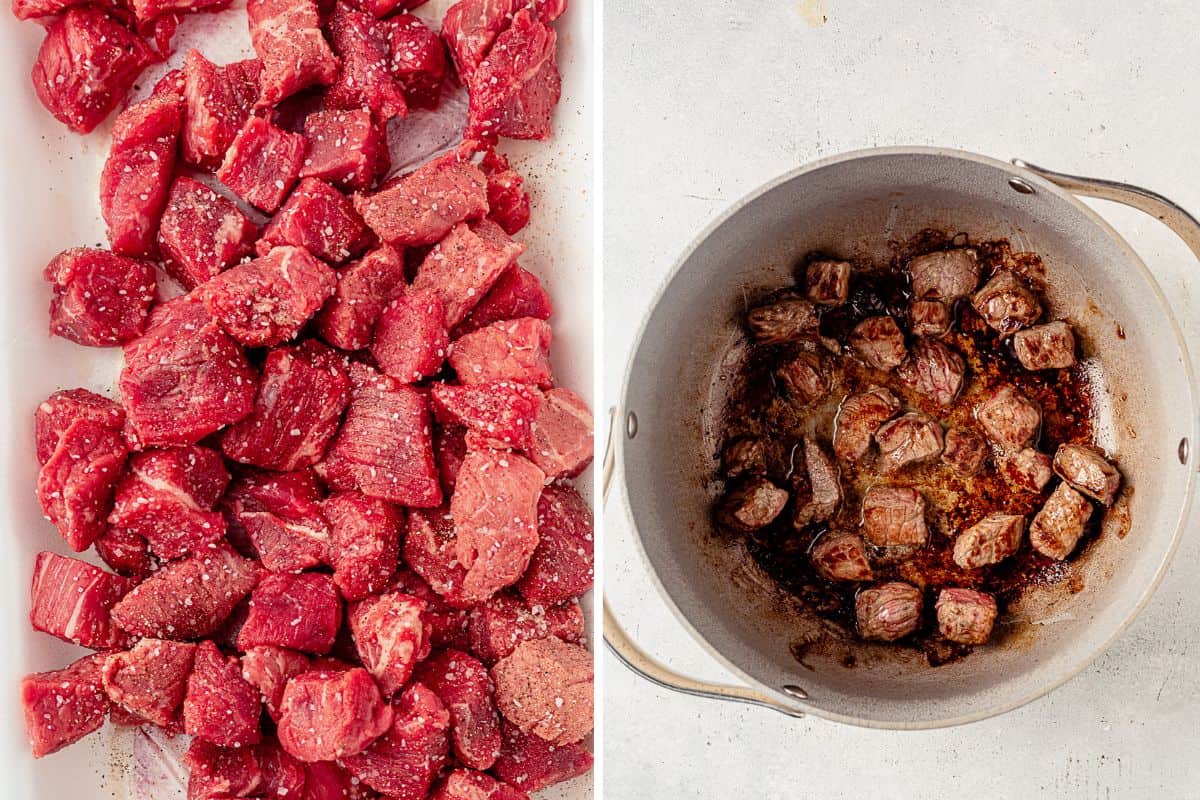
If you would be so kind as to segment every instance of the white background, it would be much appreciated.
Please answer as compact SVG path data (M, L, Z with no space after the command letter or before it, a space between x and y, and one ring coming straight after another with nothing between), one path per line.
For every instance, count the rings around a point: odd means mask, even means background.
M604 393L609 405L616 401L634 330L674 260L705 224L736 199L779 173L819 157L862 147L908 144L950 146L1148 186L1200 214L1200 6L1190 2L872 2L776 0L608 1L605 6L604 87ZM1145 612L1110 652L1053 695L997 719L940 732L898 733L853 729L814 719L790 720L772 712L672 694L640 680L605 653L605 798L976 798L1200 798L1200 527L1194 522L1171 571ZM605 591L631 635L673 668L708 679L732 680L682 631L645 576L619 509L612 509L605 532ZM1109 204L1096 204L1154 270L1191 338L1193 354L1200 349L1196 259L1153 221Z

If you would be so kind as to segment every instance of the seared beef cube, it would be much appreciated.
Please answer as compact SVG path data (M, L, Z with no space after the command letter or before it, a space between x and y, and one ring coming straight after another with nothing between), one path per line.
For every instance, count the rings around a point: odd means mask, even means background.
M880 547L891 547L922 546L929 540L925 517L925 500L917 490L906 487L892 487L877 485L867 490L862 501L862 526L865 537L874 545Z
M1099 449L1091 446L1072 444L1062 444L1055 455L1053 463L1054 471L1074 488L1108 506L1112 504L1121 480L1120 472L1107 460Z
M1005 270L997 273L973 298L973 305L976 310L993 329L1003 334L1009 334L1035 323L1042 313L1042 307L1036 295L1013 272Z
M1060 483L1034 518L1030 528L1030 542L1037 551L1050 558L1062 560L1074 550L1093 511L1091 503L1066 483Z
M904 359L907 352L903 334L892 317L884 315L868 318L859 323L851 332L849 343L863 361L876 369L887 371L897 367Z
M806 296L813 302L821 305L836 306L844 304L848 298L851 267L850 263L844 261L818 260L807 265L804 284Z
M1075 337L1069 324L1063 321L1056 321L1018 331L1013 337L1013 347L1019 361L1027 370L1064 369L1075 365Z
M913 347L904 361L897 369L897 375L905 384L918 393L929 398L941 406L949 406L958 395L962 387L965 371L964 361L958 353L940 341L921 338Z
M976 407L975 415L990 440L1006 452L1018 451L1036 442L1042 419L1040 406L1013 386L1007 385L993 393Z
M1052 476L1051 460L1049 456L1033 448L1025 448L1003 460L999 465L1001 474L1009 484L1015 488L1031 492L1041 492Z
M824 578L831 581L870 581L874 576L867 556L865 544L859 535L851 533L830 533L821 537L813 546L810 552L810 557L815 570Z
M777 344L800 339L818 333L819 319L813 304L806 300L796 297L788 297L751 310L747 316L747 322L753 337L757 342L768 344Z
M881 387L873 387L866 392L847 396L842 402L835 419L833 439L834 451L839 458L849 461L858 461L868 452L873 438L881 425L899 411L900 403L888 389Z
M724 472L727 477L733 478L744 474L757 475L765 472L766 445L761 439L749 437L742 437L729 441L723 448L721 458Z
M910 310L911 329L914 335L922 337L938 338L948 333L951 325L951 319L949 307L943 301L933 300L919 300L912 303Z
M1025 523L1024 516L995 513L987 516L961 533L956 540L953 553L954 562L961 567L971 569L1000 562L1017 552L1024 531Z
M916 631L920 623L923 600L921 590L904 582L889 582L859 592L855 601L858 632L866 640L895 641Z
M909 412L879 428L875 435L880 451L884 472L895 472L909 464L922 462L937 458L944 448L943 432L940 423L919 412Z
M776 374L785 387L789 395L800 405L806 405L824 397L830 389L830 380L820 356L814 353L802 353L783 364L776 370Z
M997 603L991 595L973 590L961 588L947 588L940 591L936 605L936 609L940 634L950 641L962 644L975 645L985 644L989 638L997 615Z
M916 256L909 262L908 269L911 276L914 297L918 299L938 299L948 303L973 293L978 283L981 272L976 251L972 248L959 248Z
M747 532L762 528L774 521L782 511L788 500L788 492L778 487L765 478L751 478L728 494L722 503L718 515L722 523L736 530Z
M967 477L974 475L979 472L983 465L987 455L986 444L980 437L969 431L955 428L948 431L945 436L945 446L942 457L946 464L958 474Z
M810 437L804 437L803 446L809 484L811 488L811 498L805 503L797 502L792 522L796 528L801 528L811 523L830 519L841 503L842 493L840 482L840 472L824 449Z

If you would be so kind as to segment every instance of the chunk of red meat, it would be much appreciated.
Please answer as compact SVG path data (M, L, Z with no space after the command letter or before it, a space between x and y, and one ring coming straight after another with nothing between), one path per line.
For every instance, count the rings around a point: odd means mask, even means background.
M143 25L159 18L165 14L172 13L179 14L206 11L213 12L222 10L230 4L231 0L130 0L129 4L139 24Z
M401 246L415 246L432 244L442 239L459 223L484 216L487 212L486 177L476 165L451 154L427 163L395 181L390 181L377 192L369 195L358 194L354 196L355 207L382 241Z
M469 619L467 610L451 606L420 577L417 573L410 569L400 568L391 584L395 589L422 599L427 603L426 615L430 624L430 643L432 648L453 647L461 649L469 649L470 643L468 632Z
M289 680L283 694L278 722L279 742L290 755L304 762L327 761L351 757L360 752L392 727L393 709L383 702L375 683L364 668L310 671Z
M335 762L313 762L305 764L306 777L304 794L300 800L369 800L375 796L351 776L349 772Z
M303 135L285 132L260 117L250 116L233 140L216 174L219 179L244 201L268 213L276 211L297 179L305 155L306 143Z
M501 754L493 768L494 774L519 789L532 793L587 773L592 768L593 756L583 744L554 745L538 736L521 732L519 728L506 721L502 721L503 746Z
M114 489L126 459L127 451L121 436L103 423L83 418L74 422L63 432L51 457L40 470L37 488L38 499L45 515L58 529L64 540L74 550L81 553L106 531L106 519L112 507Z
M241 657L243 679L258 689L270 717L276 721L279 717L284 690L287 682L296 676L308 671L311 665L308 657L301 653L270 645L262 645L249 648Z
M456 327L493 286L503 272L512 265L524 250L524 246L510 239L497 224L487 219L470 224L459 223L434 247L422 262L412 285L414 290L431 290L437 293L444 305L447 328Z
M428 656L430 649L430 625L426 617L426 603L421 599L398 592L390 592L383 594L370 596L352 605L348 613L348 620L359 656L363 664L375 679L384 697L389 697L400 690L411 678L416 663Z
M449 714L437 695L420 683L412 683L395 703L395 721L383 736L361 753L342 760L343 765L363 783L395 800L423 800L436 775L447 762L449 747L448 736Z
M275 740L265 740L253 749L263 772L263 796L267 798L301 798L304 791L307 777L307 772L304 764L290 755Z
M391 302L380 315L371 345L371 353L385 373L403 382L417 382L438 372L444 362L449 344L443 303L436 292L427 289L405 293Z
M455 339L496 322L526 317L546 320L552 315L553 307L549 296L536 276L514 263L497 280L491 289L454 331Z
M528 602L545 605L553 605L581 595L591 588L594 580L594 540L591 509L574 488L560 484L552 484L544 489L538 502L538 525L539 543L526 571L515 586Z
M463 769L456 769L430 794L430 800L528 800L528 794L494 778L486 773Z
M330 487L339 491L353 490L401 505L417 507L435 507L442 502L442 494L433 458L431 425L427 400L422 393L362 366L356 379L344 423L329 448L325 460L320 466L320 473Z
M119 385L128 420L128 436L140 446L192 444L249 414L253 406L257 377L240 346L224 333L197 301L185 296L158 306L150 316L145 335L125 346L125 365L120 377Z
M302 180L265 229L256 247L259 254L266 254L272 247L280 245L295 245L332 264L341 263L358 254L369 244L369 235L365 225L354 209L351 200L327 183L314 178L307 178Z
M370 111L360 108L350 110L330 109L310 113L304 120L305 137L308 141L308 149L300 171L300 178L315 177L349 189L366 189L373 184L376 176L383 172L389 160L383 127L372 119Z
M181 154L185 163L211 170L220 165L233 141L248 119L259 97L258 86L262 65L258 59L249 59L220 66L213 64L194 48L186 54L183 70L185 110Z
M258 743L262 737L259 723L261 700L257 690L242 678L239 658L224 656L212 641L206 640L199 643L196 649L193 669L187 683L186 695L183 702L184 729L189 734L222 747L241 747Z
M222 504L230 530L248 540L267 569L277 572L295 572L329 562L330 529L321 511L322 492L310 470L300 470L286 473L246 471L232 485Z
M561 95L561 79L556 62L556 32L538 19L528 10L520 10L508 28L499 34L487 56L469 78L469 103L467 135L476 138L504 137L522 139L545 139L551 134L551 117Z
M487 597L482 595L477 597L465 595L463 588L467 570L457 561L455 528L447 507L437 509L412 511L409 516L408 526L403 545L404 562L426 581L442 600L456 608L468 608Z
M489 218L496 222L509 235L514 235L528 224L530 216L530 200L523 188L523 177L511 167L506 157L489 148L484 155L481 166L487 176L487 190L489 209Z
M102 685L101 668L105 658L104 654L93 654L80 659L65 669L31 674L21 680L20 689L27 737L35 758L41 758L77 741L101 727L109 708L109 702Z
M554 637L522 642L511 654L498 662L491 672L495 687L495 701L500 713L522 730L557 744L565 744L580 741L592 731L594 679L591 653L584 646L566 643Z
M440 95L441 87L447 73L447 65L444 47L439 36L414 15L405 13L394 16L388 20L392 73L402 85L408 107L431 109L436 108Z
M110 527L108 531L95 540L94 544L97 554L114 572L125 576L143 580L151 574L157 566L157 561L151 555L148 544L144 538L127 530L118 530Z
M198 738L193 740L182 761L188 770L187 800L209 800L213 798L234 798L251 796L263 786L264 775L254 749L250 747L230 748L218 746Z
M452 493L457 480L457 476L468 449L466 439L466 429L459 426L439 426L435 432L434 443L435 457L446 495Z
M335 274L329 267L300 247L281 246L254 260L229 269L209 281L202 289L205 308L234 339L248 346L273 346L294 338L334 292L336 284Z
M39 19L58 15L72 6L85 5L84 0L12 0L10 8L14 17L19 20Z
M72 248L57 254L45 268L44 279L52 285L53 295L50 305L50 332L79 344L97 347L113 346L129 341L142 333L156 287L153 264L102 250L89 248Z
M238 208L235 203L206 186L186 176L179 176L174 180L158 230L158 246L164 260L164 270L189 290L204 283L251 253L259 229Z
M35 437L38 463L44 464L52 457L64 432L77 420L87 419L119 433L125 422L125 413L116 402L88 390L78 388L55 392L40 404L35 414Z
M252 591L248 618L238 634L238 648L243 651L259 645L270 645L317 654L327 654L332 647L342 620L341 600L331 577L320 573L306 573L300 574L274 573L264 577Z
M591 463L593 456L593 415L585 401L571 390L563 388L554 388L545 392L532 426L532 444L528 451L531 460L551 478L574 477L580 473Z
M519 643L552 636L572 643L582 641L585 621L579 603L573 601L551 606L525 600L510 593L501 593L471 611L470 626L471 651L485 663L491 664L511 654Z
M512 16L521 5L522 0L460 0L447 10L443 19L441 33L447 45L461 80L468 84L472 76L491 48L497 37L509 24Z
M327 23L333 49L341 61L341 69L336 80L326 93L325 99L326 107L348 109L366 108L370 110L374 118L383 121L407 114L407 107L402 87L391 71L390 35L389 26L370 14L339 2Z
M220 542L186 558L167 564L128 593L112 608L112 619L123 629L137 636L163 638L179 641L207 636L218 629L244 597L248 595L258 580L258 569L254 562L244 559L225 543Z
M369 346L378 318L385 306L392 300L402 295L406 286L404 260L400 251L387 244L370 252L360 260L338 270L335 294L317 316L317 329L321 337L334 346L346 350L358 350Z
M37 557L32 580L30 622L33 628L72 643L95 649L108 649L121 645L126 637L110 621L110 611L134 585L133 581L110 573L80 560L42 551Z
M109 655L103 666L103 685L111 701L140 718L164 728L176 728L189 677L192 671L196 645L148 638L141 640L129 651Z
M490 768L500 754L501 738L498 713L492 699L492 683L487 669L479 660L464 652L452 649L439 652L421 664L415 679L434 691L442 701L450 715L453 750L459 762L474 769L483 770Z
M50 25L32 69L33 86L44 107L57 119L77 133L89 133L123 100L143 68L155 60L155 55L148 45L101 8L87 6L70 8Z
M493 383L459 386L437 383L433 384L431 394L435 414L440 422L464 425L469 431L479 435L495 447L530 450L534 441L532 427L540 411L542 399L539 393L527 386L509 381L499 381Z
M401 532L404 525L404 514L402 510L383 501L354 492L342 492L329 497L322 506L332 532L332 562L334 569L333 578L343 597L349 601L360 600L381 590L393 577L399 558Z
M251 415L230 427L222 436L222 449L227 457L239 462L277 471L290 471L309 466L321 460L329 441L335 433L349 398L349 379L329 349L315 342L307 342L299 347L273 349L267 354L254 410Z
M337 77L340 63L322 34L317 4L312 0L249 0L247 7L252 44L263 65L260 81L260 107L276 106L282 99L310 86L331 84Z
M509 380L549 388L553 382L548 352L551 342L551 327L541 319L521 318L514 320L494 323L454 341L451 346L449 360L463 384L475 384L501 380Z
M1024 534L1026 521L1024 516L995 513L986 516L959 534L955 542L953 557L956 564L965 569L973 569L997 563L1015 554L1019 548Z
M819 575L829 581L869 581L873 579L873 571L869 562L867 549L862 537L856 534L830 532L820 537L808 552L814 568Z

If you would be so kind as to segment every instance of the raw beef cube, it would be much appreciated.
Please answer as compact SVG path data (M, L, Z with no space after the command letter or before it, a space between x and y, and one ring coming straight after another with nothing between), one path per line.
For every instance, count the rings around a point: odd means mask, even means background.
M580 741L593 730L593 676L592 655L585 647L564 642L554 637L522 642L510 655L500 660L492 669L497 707L504 716L524 732L531 733L556 744L567 744Z
M436 509L411 511L403 544L403 554L405 563L426 581L443 601L456 608L468 608L486 596L471 597L463 594L463 587L467 572L457 561L454 524L447 507Z
M423 394L363 366L355 383L344 422L329 448L319 472L330 487L338 491L353 490L400 505L416 507L435 507L441 504L442 494L433 458L431 424L427 400Z
M858 632L863 639L889 642L898 640L914 632L920 626L923 603L923 597L920 589L903 582L888 582L858 592L855 603Z
M263 796L267 798L302 798L306 784L307 772L304 764L290 755L275 740L266 740L254 748L258 760L263 771Z
M400 14L388 19L391 57L391 72L402 84L407 105L414 108L436 109L447 68L445 52L441 39L417 17L411 14Z
M206 186L186 176L178 176L172 185L158 231L158 246L163 257L165 271L189 290L196 288L251 253L259 229L238 208L235 203Z
M575 489L561 484L552 484L544 489L538 502L538 525L539 543L526 571L515 587L527 601L544 605L553 605L581 595L591 588L594 580L594 540L591 509Z
M936 610L940 633L945 639L963 644L976 645L985 644L989 638L997 615L997 605L995 599L990 595L973 590L961 588L947 588L940 591L936 605Z
M329 184L315 178L305 178L300 182L276 215L263 231L262 238L256 246L258 253L263 256L275 245L295 245L332 264L339 264L360 253L369 243L369 234L365 225L354 209L351 200Z
M430 800L528 800L528 794L481 772L456 768L430 795Z
M492 287L500 276L524 252L524 246L510 239L496 223L485 219L469 225L464 223L457 224L433 249L423 260L412 285L414 290L428 289L437 292L444 305L446 325L450 329L458 325Z
M230 427L222 437L222 449L227 457L236 461L276 471L292 471L318 463L324 455L326 446L335 433L349 398L349 381L345 371L328 348L315 342L306 342L303 346L273 349L266 356L254 410L251 415Z
M107 224L108 240L113 251L125 256L148 257L154 255L155 236L166 203L176 156L177 143L182 125L182 96L157 93L123 111L116 119L111 147L100 178L100 198L101 212Z
M944 450L944 437L940 423L920 412L913 412L904 414L880 427L875 435L880 451L880 459L884 472L894 473L909 465L923 463L937 458Z
M239 658L224 656L212 641L205 640L199 643L195 651L194 667L188 681L183 707L184 730L189 734L219 746L236 748L259 743L262 737L259 722L261 710L261 699L257 690L242 678Z
M519 789L532 793L587 773L593 765L593 756L586 746L578 743L563 745L556 745L538 736L521 732L519 728L506 721L502 721L503 744L500 756L493 769L494 774Z
M911 259L907 267L912 280L913 296L918 300L934 299L950 304L956 299L971 295L977 287L980 276L980 268L977 251L973 248L957 248L917 256Z
M278 719L285 687L289 680L309 670L310 664L308 657L301 653L269 645L250 647L241 657L243 678L259 690L268 713L274 721Z
M532 318L521 318L514 320L495 323L458 339L451 346L449 360L462 384L475 384L506 380L532 384L548 389L553 383L548 351L551 343L551 327L544 321Z
M38 19L55 16L72 6L85 5L81 0L13 0L11 4L11 12L16 19L21 20Z
M584 634L584 619L581 608L576 601L550 606L527 601L508 593L502 593L472 610L470 622L471 651L486 663L491 664L511 654L520 643L552 636L571 643L581 642Z
M1064 369L1072 366L1076 363L1075 352L1076 347L1074 334L1069 324L1063 321L1056 321L1019 331L1013 335L1013 348L1018 359L1027 370Z
M526 317L546 320L552 315L553 307L550 298L537 277L517 264L512 264L497 280L491 289L454 331L455 339L496 322Z
M1092 504L1065 482L1059 484L1041 509L1035 516L1030 527L1030 542L1036 550L1049 558L1063 560L1075 549L1093 512Z
M391 71L390 35L389 26L367 13L338 2L327 24L333 49L341 61L341 69L336 80L325 94L325 105L330 108L352 109L365 108L370 110L374 118L383 122L408 113L402 87Z
M551 478L573 477L579 474L591 463L593 456L593 415L585 401L571 390L559 387L545 391L532 427L533 441L528 451L532 461Z
M1010 270L1001 270L974 295L972 302L975 309L989 326L1004 336L1037 322L1042 312L1042 307L1036 295Z
M301 800L370 800L375 796L367 790L346 770L335 762L312 762L305 764L306 777L304 793Z
M987 396L975 409L975 415L988 438L1006 452L1014 452L1036 443L1042 422L1042 413L1039 404L1011 385L1005 385Z
M381 591L394 575L399 559L401 533L404 526L404 514L402 510L383 501L354 492L342 492L329 497L322 506L332 532L332 562L334 569L334 580L346 601L356 601Z
M322 34L317 4L312 0L249 0L247 7L252 44L263 65L260 81L260 107L275 106L284 98L310 86L331 84L337 77L340 63Z
M385 17L397 10L405 11L415 9L429 0L354 0L350 3L355 7L381 18Z
M360 260L338 270L335 294L317 316L317 329L321 337L334 346L346 350L359 350L368 346L378 319L383 309L389 302L402 294L406 286L404 260L400 251L387 244L370 252Z
M205 284L202 290L206 309L234 339L248 346L273 346L294 338L334 292L336 285L336 276L329 267L300 247L281 246L258 258L225 271Z
M435 432L434 443L435 457L446 495L452 494L462 462L467 452L466 429L459 426L439 426Z
M304 762L326 761L355 756L392 727L393 711L381 698L377 687L367 671L361 668L350 669L310 671L289 680L283 694L278 722L279 742L290 755Z
M1097 500L1106 507L1113 503L1121 480L1120 472L1109 462L1098 448L1086 445L1064 443L1060 445L1054 456L1053 465L1054 471L1075 489Z
M866 318L852 330L849 340L851 347L866 364L876 369L885 371L894 369L903 362L907 352L903 334L893 317L885 315Z
M27 737L34 757L41 758L77 741L101 727L109 708L109 702L101 682L101 669L105 656L101 654L93 654L80 659L62 670L30 674L21 681L20 689Z
M484 154L481 166L487 176L487 193L489 209L488 217L498 224L509 236L514 235L528 224L530 213L530 204L529 197L523 189L523 177L511 168L507 159L490 147Z
M244 597L248 595L258 580L258 569L255 563L241 557L227 544L220 542L186 558L167 564L128 593L112 610L112 619L123 629L137 636L162 638L180 641L207 636L218 629Z
M80 560L43 551L37 556L32 580L30 622L33 628L72 643L95 649L107 649L120 646L126 637L112 623L109 612L134 585L133 581L107 572Z
M125 413L116 402L88 390L78 388L55 392L40 404L35 414L35 436L38 463L44 464L52 457L64 432L77 420L86 419L97 423L115 432L121 432L125 422Z
M438 293L429 289L407 292L391 302L380 315L371 345L371 353L385 373L403 382L417 382L438 372L444 363L449 344L444 307Z
M209 449L196 446L183 446L134 454L117 488L113 511L108 521L118 531L133 533L145 539L154 553L162 559L173 559L199 550L225 536L225 522L220 513L214 509L229 482L230 477L219 454Z
M430 651L430 625L426 617L426 603L418 598L398 592L370 596L352 605L348 612L348 620L358 653L363 664L375 679L384 697L389 697L399 691L411 678L416 663L427 657Z
M521 0L460 0L447 10L443 19L441 31L462 82L469 83L472 76L489 51L496 38L509 24L512 16L521 4Z
M308 148L300 173L301 178L313 177L328 181L349 189L365 189L370 187L388 159L383 127L373 121L370 111L357 108L352 110L321 110L308 115L304 122L305 137L308 141Z
M414 571L402 567L397 573L391 584L392 589L420 598L427 603L426 616L430 624L430 644L433 649L452 647L463 649L470 649L470 640L468 631L469 617L467 610L451 606L439 595Z
M896 487L879 484L870 487L864 494L862 502L862 530L867 540L877 547L922 547L928 540L928 532L925 518L926 504L924 497L916 489L909 487Z
M499 34L487 56L469 79L469 103L467 135L474 138L491 139L499 136L521 139L545 139L551 134L551 117L561 95L561 79L556 62L556 32L536 19L529 10L523 9L516 14L510 27Z
M854 582L869 581L873 579L873 571L870 564L865 544L861 536L851 533L840 533L830 532L820 536L810 550L810 558L814 568L819 575L829 581L849 581Z
M956 564L965 569L972 569L997 563L1016 553L1019 547L1025 528L1025 516L996 513L987 516L961 533L956 539L953 552L953 558Z
M531 450L534 442L532 429L543 402L539 392L527 386L509 381L499 381L491 383L462 386L435 383L432 387L431 396L436 417L441 422L466 426L468 430L486 439L489 444L498 448L511 448L521 450Z
M853 462L861 459L867 454L876 433L883 424L900 410L900 402L888 389L881 387L872 387L865 392L846 396L839 407L835 420L833 447L836 454L840 459Z
M176 728L186 691L188 678L192 671L196 645L156 639L148 638L141 640L129 651L109 655L103 666L103 685L111 701L140 718L164 728Z
M452 742L455 755L462 764L477 770L485 770L493 765L501 750L501 736L497 711L492 698L493 689L487 668L479 660L464 652L451 649L441 651L420 665L416 679L438 695L450 714Z
M243 651L259 645L270 645L317 654L327 654L332 647L342 620L341 601L331 576L319 573L288 574L276 573L265 576L252 591L248 618L238 634L238 649Z
M49 112L72 130L81 133L89 133L122 101L144 67L155 60L154 53L146 43L98 7L69 8L50 25L32 70L32 80L39 99Z
M156 287L153 263L121 256L103 250L88 248L72 248L59 253L44 269L44 279L52 285L53 295L50 305L51 332L82 345L100 347L118 345L137 337L142 333Z
M217 67L194 48L186 54L183 71L185 108L182 142L182 157L187 164L211 170L220 165L233 141L248 119L258 99L258 84L262 66L258 59L249 59Z
M919 339L914 345L906 359L897 368L896 375L914 391L932 400L940 406L949 406L959 394L964 382L965 366L963 358L954 350L939 340Z
M145 335L125 346L125 365L120 377L119 387L128 419L129 434L139 446L191 444L246 416L253 408L257 377L240 346L223 332L198 301L184 296L159 306L150 316Z
M307 146L303 135L283 131L262 118L252 116L248 118L228 149L216 174L219 179L243 200L265 212L272 213L278 208L297 179Z
M129 531L114 529L110 527L108 531L93 542L97 553L109 567L118 574L143 580L151 574L157 566L157 561L151 555L148 544L144 538Z
M235 798L252 796L263 786L263 773L256 754L251 747L230 748L217 746L198 738L193 740L183 759L183 764L188 770L188 800L209 800L213 798Z
M247 471L234 482L222 503L224 513L231 532L250 542L266 568L275 572L296 572L328 562L330 542L329 527L321 511L322 492L311 471L301 470L287 473Z
M174 13L178 15L184 13L206 11L218 11L230 5L230 0L131 0L130 5L135 14L138 23L143 25L168 13Z
M113 492L127 455L121 436L101 423L84 418L76 421L63 433L52 456L40 470L37 488L38 498L45 516L56 526L68 545L78 553L86 549L107 529L105 521L112 506Z
M342 763L359 781L395 800L424 800L432 781L448 760L449 743L448 738L449 714L436 694L420 683L412 683L394 704L395 720L385 734L359 754L342 759Z
M359 194L354 197L355 207L381 240L399 246L416 246L437 243L461 221L483 217L487 213L486 177L479 167L452 154L427 163L395 181L390 181L376 193L368 195Z

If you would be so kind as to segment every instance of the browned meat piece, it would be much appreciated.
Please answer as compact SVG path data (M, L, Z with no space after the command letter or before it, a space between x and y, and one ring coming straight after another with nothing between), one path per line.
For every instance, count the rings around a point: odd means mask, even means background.
M941 406L949 406L958 395L962 387L965 370L965 365L961 356L949 346L938 340L920 339L913 347L904 361L897 370L897 376L907 385L918 393L929 398Z
M978 285L980 270L976 251L972 248L959 248L914 257L909 263L908 270L912 278L913 294L916 299L937 299L949 302L972 293Z
M848 297L851 266L848 262L827 260L811 262L806 269L804 287L808 299L817 304L835 306L844 304Z
M729 527L745 532L756 530L764 527L774 521L782 511L788 501L788 492L778 487L765 478L751 478L729 493L724 500L719 514L721 521Z
M735 477L745 474L756 475L764 473L766 469L766 446L762 439L747 437L740 437L732 440L725 445L722 452L722 462L724 471L727 477Z
M1000 562L1017 552L1024 531L1025 521L1024 516L995 513L987 516L960 534L955 542L953 557L955 563L961 567L970 569Z
M813 304L804 299L796 297L788 297L751 310L747 317L748 325L755 340L761 343L776 344L797 340L818 332L819 320Z
M1077 490L1097 500L1106 506L1111 505L1119 487L1121 478L1119 471L1107 460L1099 449L1095 447L1075 444L1062 444L1054 456L1053 467L1055 472Z
M804 503L797 502L792 522L796 528L801 528L811 523L830 519L842 501L842 494L839 469L822 447L810 437L804 437L803 446L808 478L811 489L811 499Z
M947 640L962 644L981 645L988 641L997 615L997 605L995 599L989 594L965 588L947 588L940 591L936 607L940 635Z
M866 640L895 641L916 631L920 623L923 600L921 590L904 582L889 582L859 592L856 598L856 614L859 634Z
M977 435L967 430L955 428L948 431L945 436L945 446L942 455L943 461L957 473L963 476L967 477L977 474L983 466L987 453L986 443Z
M1060 483L1034 518L1030 528L1030 542L1037 551L1050 558L1062 560L1074 550L1093 511L1091 503L1066 483Z
M867 540L877 547L922 546L929 540L925 517L925 499L916 489L901 487L889 487L880 485L869 488L862 500L862 529Z
M776 374L785 387L789 395L799 404L806 405L824 397L830 389L830 380L820 356L814 353L805 352L784 363L776 370Z
M833 441L835 454L845 461L858 461L869 451L873 437L880 426L899 411L900 403L888 389L881 387L873 387L867 391L859 394L849 395L842 401L835 419Z
M1036 295L1012 271L1004 270L996 274L973 298L973 305L976 310L993 329L1003 334L1009 334L1035 323L1042 313L1042 307Z
M1062 369L1075 365L1075 339L1071 326L1063 321L1056 321L1034 326L1017 332L1013 337L1013 345L1016 356L1022 365L1029 370Z
M913 302L910 308L911 329L914 335L921 337L938 338L949 332L951 321L949 308L944 302L937 300L919 300Z
M824 578L831 581L847 581L854 582L867 581L873 579L873 573L867 557L865 544L860 536L850 533L828 533L817 540L810 552L810 557L815 570Z
M1025 448L1003 460L1000 465L1000 472L1007 482L1015 488L1030 492L1041 492L1052 476L1051 460L1049 456L1033 448Z
M994 392L976 407L975 415L988 438L1005 452L1015 452L1033 444L1037 441L1042 418L1041 410L1038 404L1011 385L1007 385Z
M856 326L851 333L849 343L866 364L881 370L892 370L903 361L907 351L903 334L892 317L884 315L865 319Z
M919 412L909 412L881 426L874 436L880 448L882 465L885 472L895 472L909 464L923 462L936 458L941 454L944 444L942 428L939 422Z

